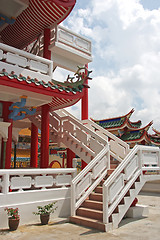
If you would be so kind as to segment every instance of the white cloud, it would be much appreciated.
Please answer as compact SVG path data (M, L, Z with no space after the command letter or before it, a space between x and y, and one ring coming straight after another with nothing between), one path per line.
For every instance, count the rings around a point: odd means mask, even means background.
M64 24L72 30L88 37L92 40L93 58L93 63L89 65L93 71L92 75L93 79L90 83L89 98L89 116L97 119L123 115L129 111L134 107L136 110L132 117L135 121L141 119L145 125L152 120L154 121L154 127L160 129L160 66L160 17L159 10L152 10L144 9L139 0L90 0L86 7L86 0L81 0L84 4L84 8L73 10L72 14ZM77 114L79 106L73 112Z

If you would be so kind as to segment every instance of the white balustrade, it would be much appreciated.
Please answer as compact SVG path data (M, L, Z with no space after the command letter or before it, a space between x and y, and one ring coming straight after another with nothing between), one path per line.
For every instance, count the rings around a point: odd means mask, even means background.
M53 125L52 127L51 125L51 131L55 132L58 136L60 141L62 142L82 159L88 163L108 144L108 139L98 135L97 133L89 129L87 125L83 125L80 120L77 119L65 110L64 109L62 110L58 110L50 113L50 119L56 119L57 123L57 126L55 130ZM53 120L49 121L52 122Z
M22 169L24 170L18 169L4 170L0 170L0 184L1 190L0 195L7 194L9 193L9 189L16 191L24 191L24 190L29 192L35 190L40 191L40 189L55 188L53 189L61 187L70 186L72 179L75 177L77 170L74 168L71 169L68 168L64 169Z
M79 174L72 180L71 197L71 216L75 215L76 210L83 202L107 174L107 171L110 167L110 158L108 145L103 148L103 149Z
M59 66L71 71L75 72L77 68L77 66L83 66L88 63L92 61L91 42L90 40L78 34L77 34L70 30L60 25L52 24L54 25L50 28L51 30L51 37L49 49L53 53L51 57L53 61L53 65L54 67ZM44 40L44 35L42 34L35 42L31 44L27 47L26 51L29 51L34 54L39 56L43 56Z
M35 78L39 80L39 81L42 80L46 82L51 81L53 69L53 62L47 59L40 57L34 55L18 49L9 46L2 43L0 43L0 64L1 68L0 71L2 71L2 69L6 69L6 70L9 74L13 71L19 77L20 74L25 77Z
M101 127L97 124L90 120L83 120L83 125L84 123L86 127L93 131L94 131L100 136L104 138L109 139L110 151L111 156L117 160L121 162L126 156L129 152L130 151L129 146L129 145L117 137L113 134Z
M131 187L134 184L138 177L141 179L140 186L141 184L141 188L147 180L151 180L151 177L144 172L144 171L148 170L148 174L150 170L155 171L160 170L160 152L158 147L138 146L137 144L130 152L126 157L119 165L106 181L104 182L103 187L103 222L107 224L109 222L109 218L120 202ZM132 202L134 199L131 198ZM130 206L129 204L128 207Z
M80 36L82 35L77 34L70 30L60 25L53 25L53 27L51 29L51 45L55 43L55 42L59 43L63 43L66 46L68 46L78 50L86 53L90 55L91 57L91 40L90 42L87 38Z

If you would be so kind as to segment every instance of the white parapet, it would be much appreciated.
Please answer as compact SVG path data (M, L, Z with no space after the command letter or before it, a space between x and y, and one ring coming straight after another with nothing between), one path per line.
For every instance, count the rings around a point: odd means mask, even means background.
M55 212L51 217L68 217L70 213L70 188L71 182L75 175L77 170L74 168L70 169L68 168L64 169L18 169L4 170L0 170L0 229L8 227L8 218L6 212L4 211L5 207L19 208L20 220L20 224L23 224L39 222L39 217L32 214L37 210L37 206L43 206L54 201L56 201L57 210Z
M2 71L2 69L7 69L5 70L9 73L13 72L19 77L20 74L25 77L36 78L39 80L42 80L46 82L51 81L53 69L53 62L49 60L32 54L1 43L0 44L0 71Z
M90 40L62 26L58 25L53 25L52 29L51 30L51 43L49 47L52 53L52 58L54 66L54 67L59 66L68 70L73 71L73 72L77 70L77 66L83 66L88 63L92 61L91 42Z

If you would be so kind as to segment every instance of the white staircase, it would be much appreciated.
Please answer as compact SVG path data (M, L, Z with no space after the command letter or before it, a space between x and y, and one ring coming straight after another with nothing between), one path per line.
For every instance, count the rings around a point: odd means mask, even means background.
M80 121L64 110L57 110L59 111L50 112L50 137L53 141L64 144L83 160L89 164L72 180L71 191L71 214L70 221L78 224L96 228L103 231L107 231L118 227L118 225L125 215L135 198L142 188L146 181L156 180L160 178L159 172L160 168L160 153L159 148L155 147L141 146L135 146L131 151L128 145L112 134L97 125L90 120ZM41 126L41 117L40 113L29 118L39 129ZM119 163L118 167L111 173L111 161Z

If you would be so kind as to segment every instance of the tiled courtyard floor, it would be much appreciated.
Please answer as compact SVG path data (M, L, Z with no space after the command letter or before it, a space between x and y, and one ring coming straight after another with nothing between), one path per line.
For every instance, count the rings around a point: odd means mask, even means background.
M160 240L160 194L142 194L138 196L139 204L148 205L149 207L149 217L145 218L134 219L128 218L123 220L118 229L112 231L107 233L102 232L68 223L66 219L56 219L55 222L51 222L47 225L43 225L38 224L30 225L19 226L18 230L11 232L6 229L0 231L0 240L61 240L80 240L78 239L87 240L91 240L95 239L102 240L104 239L109 240L152 240L152 239L156 240Z

